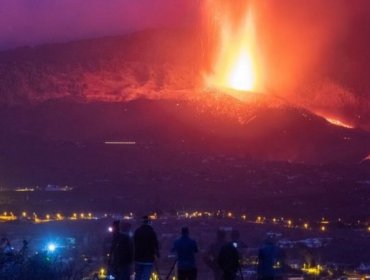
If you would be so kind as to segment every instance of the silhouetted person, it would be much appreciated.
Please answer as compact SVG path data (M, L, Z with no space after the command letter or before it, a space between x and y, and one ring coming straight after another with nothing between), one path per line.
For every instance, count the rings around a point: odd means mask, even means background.
M284 257L283 252L279 247L277 247L273 238L269 237L265 241L261 248L259 250L257 274L258 272L258 279L263 280L271 280L279 278L281 275L283 264Z
M155 260L155 257L159 257L159 248L157 236L153 228L149 224L149 219L146 215L143 218L143 224L136 230L134 234L135 262L135 280L149 280L153 269L153 265Z
M177 239L174 243L172 251L177 254L177 270L178 280L195 280L197 277L197 270L195 258L195 255L198 251L197 243L189 237L189 230L186 226L181 229L181 237Z
M238 244L238 240L234 238L237 236L232 234L231 238L231 242L226 243L221 249L218 258L218 263L223 273L222 279L225 280L232 280L236 279L236 276L239 269L240 256L237 248Z
M120 232L120 221L114 221L112 227L112 241L110 250L108 263L110 268L110 271L114 277L118 280L129 280L132 272L133 256L133 243L131 238L127 232Z
M207 265L208 266L212 269L214 277L214 280L222 280L223 272L221 268L218 263L218 257L220 253L221 249L226 243L226 232L223 230L219 229L216 236L216 240L211 244L206 252L204 260Z
M0 242L0 253L8 256L13 254L14 252L14 251L11 245L9 240L6 238L2 238Z

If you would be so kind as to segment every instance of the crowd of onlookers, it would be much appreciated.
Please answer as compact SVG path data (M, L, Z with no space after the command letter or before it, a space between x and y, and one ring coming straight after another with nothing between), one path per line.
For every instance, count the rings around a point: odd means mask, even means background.
M123 280L131 280L134 274L135 280L149 280L154 270L159 271L156 267L156 261L160 256L160 252L158 238L149 218L145 215L142 220L142 224L131 235L131 224L123 221L114 221L111 228L111 236L107 250L108 272L110 279ZM201 257L209 269L212 270L213 279L218 280L226 280L243 279L243 273L241 263L241 251L247 247L245 243L241 241L239 231L235 230L230 231L230 237L225 230L219 229L216 234L216 238L203 252ZM195 257L199 250L196 240L192 238L188 227L183 227L178 238L174 242L171 250L176 257L165 280L170 279L171 274L176 274L178 280L196 280L198 276L196 257ZM257 274L260 280L269 280L279 278L282 272L284 257L281 249L275 245L274 237L269 236L259 250ZM6 261L15 256L24 256L27 249L27 242L24 241L22 249L18 252L15 251L7 238L2 238L0 242L0 269Z
M135 230L132 237L130 233L130 224L117 221L113 221L112 232L112 239L108 255L108 262L109 272L115 279L124 280L129 280L134 271L135 280L149 280L155 267L156 259L160 257L160 253L158 239L155 231L150 224L150 219L146 216L143 217L142 225ZM240 233L236 230L232 230L229 239L226 232L220 229L217 232L216 240L211 244L202 257L207 265L212 271L215 280L226 280L243 279L243 274L241 266L241 258L239 250L247 246L240 239ZM189 227L182 227L180 237L173 242L172 251L177 256L167 276L166 280L169 278L175 267L178 280L193 280L197 279L197 266L195 256L198 252L197 242L190 235ZM269 237L259 250L258 263L258 277L262 280L269 280L279 278L282 269L284 257L280 248L276 246L273 237Z

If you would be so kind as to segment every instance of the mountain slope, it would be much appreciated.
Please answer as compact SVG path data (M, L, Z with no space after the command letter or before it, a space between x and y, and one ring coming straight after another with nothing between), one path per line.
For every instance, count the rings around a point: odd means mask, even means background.
M160 98L167 97L170 92L170 98L177 92L176 99L185 90L189 91L195 87L200 78L199 74L195 75L195 69L201 69L198 65L199 57L197 44L189 32L176 30L150 30L123 36L79 41L69 43L45 45L33 48L20 48L15 50L0 52L0 103L11 104L33 103L51 99L67 97L82 100L117 101L131 100L143 96L150 98Z

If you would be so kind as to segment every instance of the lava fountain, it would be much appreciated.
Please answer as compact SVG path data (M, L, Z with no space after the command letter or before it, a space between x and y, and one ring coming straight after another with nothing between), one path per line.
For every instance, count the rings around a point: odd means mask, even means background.
M207 11L211 27L215 32L212 33L217 39L213 42L215 49L212 65L210 71L205 78L206 86L210 88L224 90L231 90L231 94L240 99L245 99L249 92L263 92L263 70L260 50L258 46L255 15L253 1L234 1L227 3L219 1L209 0L207 3Z

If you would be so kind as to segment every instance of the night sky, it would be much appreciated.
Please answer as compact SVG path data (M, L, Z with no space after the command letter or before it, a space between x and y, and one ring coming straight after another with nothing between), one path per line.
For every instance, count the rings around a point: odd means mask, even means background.
M35 45L43 43L68 41L78 39L113 35L117 35L128 32L148 28L185 26L193 22L197 15L198 1L180 0L0 0L0 49L4 49L27 45Z

